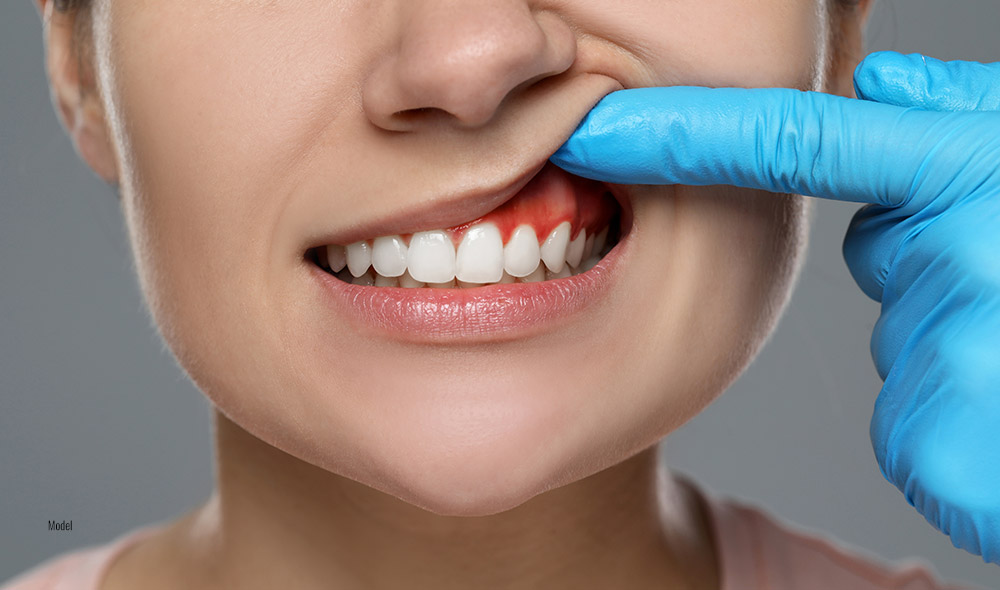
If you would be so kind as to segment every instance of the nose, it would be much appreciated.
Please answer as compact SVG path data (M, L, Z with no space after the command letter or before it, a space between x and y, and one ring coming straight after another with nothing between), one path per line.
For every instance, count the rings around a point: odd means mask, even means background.
M506 98L519 89L567 70L576 58L576 36L564 20L552 12L533 10L530 0L398 0L393 37L386 46L393 48L373 69L363 84L362 97L365 113L372 123L387 130L410 131L443 118L451 124L472 128L485 125L492 119Z

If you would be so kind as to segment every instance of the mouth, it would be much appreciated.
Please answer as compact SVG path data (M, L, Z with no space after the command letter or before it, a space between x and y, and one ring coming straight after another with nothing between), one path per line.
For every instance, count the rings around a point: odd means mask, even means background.
M310 248L306 253L307 260L341 281L358 286L414 288L474 288L488 285L537 282L574 276L591 269L613 249L627 231L623 207L606 185L569 174L551 164L546 164L520 191L498 208L471 221L452 227L370 237L347 244L326 244Z
M583 310L608 291L632 225L632 212L629 198L619 187L575 176L547 162L535 174L526 178L499 207L461 224L429 230L421 221L410 226L414 231L377 235L314 245L305 252L305 259L338 300L337 309L364 325L400 340L441 341L480 339L493 341L522 337L555 321Z

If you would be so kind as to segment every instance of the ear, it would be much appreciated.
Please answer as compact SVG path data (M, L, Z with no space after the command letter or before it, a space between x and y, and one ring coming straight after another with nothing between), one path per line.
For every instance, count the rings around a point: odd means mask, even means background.
M73 32L77 27L78 11L63 12L55 10L53 0L36 0L43 21L47 69L52 103L78 154L99 177L109 184L118 184L118 168L103 107L95 81L90 33L81 29L83 39L77 39Z
M833 35L826 92L854 98L853 74L856 67L865 56L864 30L876 0L858 0L849 6L833 8Z

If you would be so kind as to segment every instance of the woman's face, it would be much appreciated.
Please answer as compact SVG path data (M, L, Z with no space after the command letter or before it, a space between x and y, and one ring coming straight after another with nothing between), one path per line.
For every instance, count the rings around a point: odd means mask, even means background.
M461 225L501 205L503 189L537 171L599 98L616 89L668 85L823 87L832 29L824 0L105 0L94 11L96 70L138 273L157 325L182 366L219 409L248 432L294 456L442 515L491 515L624 460L685 422L723 391L747 365L781 313L803 253L807 224L804 199L722 187L610 187L632 224L604 263L560 284L484 287L453 299L443 291L396 288L404 295L367 297L376 286L348 286L316 266L311 254L317 246ZM500 288L517 311L518 287L564 302L560 312L532 307L532 323L513 328L509 316L467 331L433 317L479 304L492 319ZM395 304L420 319L403 332L379 315Z

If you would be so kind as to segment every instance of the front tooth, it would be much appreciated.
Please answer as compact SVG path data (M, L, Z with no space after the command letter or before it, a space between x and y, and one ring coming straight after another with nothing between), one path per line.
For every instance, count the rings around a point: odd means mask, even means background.
M594 234L590 234L587 238L584 245L582 259L586 260L595 254L594 249L595 238Z
M328 265L334 273L340 272L347 265L346 251L343 245L326 245L326 253Z
M545 280L545 266L542 264L538 264L535 270L527 275L521 278L521 283L540 282Z
M504 270L501 280L500 278L499 284L511 284L516 282L516 278L512 276Z
M374 285L378 287L399 287L399 279L395 277L386 277L376 273Z
M562 278L566 278L573 275L568 264L563 267L559 272L546 271L545 276L546 280L557 279Z
M407 263L408 271L413 279L428 283L445 283L453 280L455 276L456 254L454 246L450 238L444 231L438 230L415 232L411 238L407 256Z
M456 258L456 278L460 281L473 283L490 283L499 281L504 271L504 247L499 230L494 223L480 223L467 230L458 248Z
M472 288L481 286L486 283L472 282L468 282L456 279L457 286L461 288Z
M555 273L559 272L564 268L566 260L566 253L569 242L569 237L571 229L570 223L567 221L559 224L548 236L540 248L540 256L546 267L551 271Z
M365 273L371 264L371 248L366 241L360 241L347 245L346 252L347 265L353 277L359 277Z
M400 287L407 288L417 288L422 287L426 284L422 281L418 281L412 278L412 277L407 270L398 279Z
M581 229L576 238L571 241L567 249L566 260L568 264L574 267L578 267L583 258L583 254L586 238L586 233L585 229Z
M598 256L602 252L606 244L606 241L609 230L609 227L605 227L597 236L594 246L594 253Z
M520 225L514 231L508 243L504 248L504 268L506 272L515 277L524 277L532 273L540 264L540 248L534 229L528 225Z
M385 277L400 277L407 268L407 247L399 235L376 237L372 248L372 264L376 272Z

